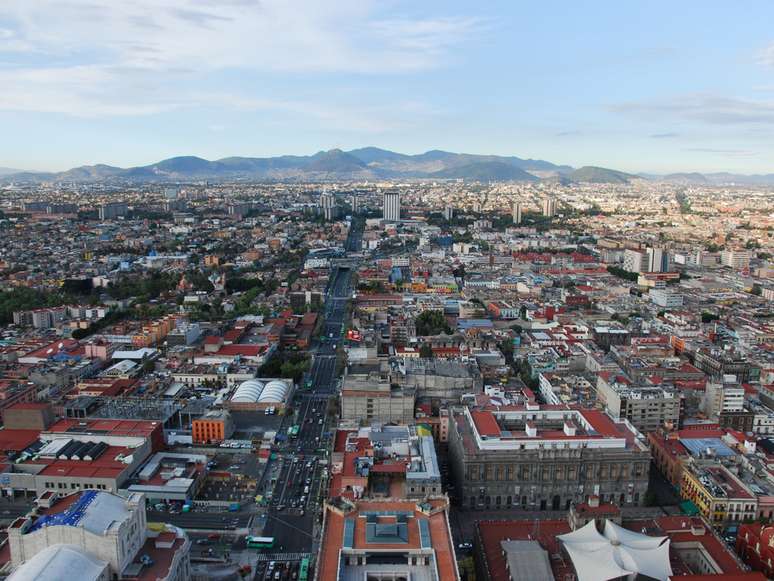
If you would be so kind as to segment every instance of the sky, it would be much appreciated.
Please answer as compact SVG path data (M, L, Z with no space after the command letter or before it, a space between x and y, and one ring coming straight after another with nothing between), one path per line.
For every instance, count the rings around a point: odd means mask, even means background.
M739 2L698 0L632 2L610 1L527 1L273 0L1 0L0 5L0 166L30 170L62 170L79 165L103 163L125 167L148 164L180 154L215 159L232 155L265 156L376 146L406 153L419 153L431 149L537 158L574 166L596 165L634 172L719 171L774 174L774 2L767 0Z

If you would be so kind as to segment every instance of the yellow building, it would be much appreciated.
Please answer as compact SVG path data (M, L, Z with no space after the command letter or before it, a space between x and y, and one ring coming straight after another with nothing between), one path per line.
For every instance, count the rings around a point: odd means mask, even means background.
M757 497L746 487L744 483L722 465L701 466L695 465L688 465L683 472L680 490L681 497L694 503L701 513L714 526L722 526L726 523L736 523L749 519L755 519L757 511Z

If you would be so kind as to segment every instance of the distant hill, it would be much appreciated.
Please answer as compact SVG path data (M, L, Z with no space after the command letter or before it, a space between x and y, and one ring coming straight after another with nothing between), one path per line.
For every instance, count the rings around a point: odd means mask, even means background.
M251 179L257 180L352 179L463 179L479 181L533 181L537 179L530 171L551 175L568 174L573 168L542 160L524 159L513 156L478 155L432 150L418 155L408 155L374 147L367 147L348 151L337 149L322 151L310 156L282 156L265 158L231 157L211 161L195 156L177 156L145 166L122 168L100 164L91 166L82 166L58 173L40 172L12 172L0 177L4 181L36 182L51 181L93 182L100 181L133 181L138 182L163 181Z
M453 168L457 168L469 166L474 173L480 171L474 164L478 163L493 162L500 163L527 171L536 171L562 173L566 173L573 170L570 166L557 165L544 160L524 159L512 156L481 155L449 152L441 150L431 150L421 154L407 155L373 147L351 150L349 153L357 157L373 168L377 168L410 175L425 174L429 175ZM468 176L459 175L456 177L473 179L472 175Z
M648 176L652 179L681 184L706 185L774 185L774 174L757 174L749 175L724 172L720 172L704 174L697 172L681 172L658 176Z
M708 183L708 179L703 174L696 172L684 172L680 173L676 173L665 175L660 178L664 181L679 183L685 183L704 184Z
M312 156L305 168L307 171L341 173L358 172L366 168L366 163L350 153L346 153L339 149L335 149L327 151L322 151Z
M95 182L102 181L125 182L153 182L199 180L221 181L236 180L276 181L283 180L301 180L446 179L461 179L473 181L533 181L541 179L547 182L567 184L575 182L624 184L634 179L650 179L687 183L774 185L774 174L748 176L726 173L676 173L665 176L647 175L636 176L615 170L592 166L575 168L538 159L527 159L514 156L484 155L450 152L437 149L418 154L405 154L375 147L366 147L347 151L334 149L305 156L287 155L263 158L234 156L212 161L194 156L177 156L144 166L124 168L101 164L77 167L63 172L22 172L0 167L0 182Z
M482 161L468 164L463 166L453 167L431 174L431 177L442 179L463 179L475 181L538 181L539 178L519 168L500 161Z
M0 176L3 176L13 174L22 173L22 170L10 168L2 167L0 167Z
M721 172L715 173L704 174L709 181L714 184L733 184L756 185L774 185L774 173L764 174L759 174L747 175Z
M637 179L637 176L610 169L593 166L584 166L569 173L567 177L574 182L599 183L618 184L628 183L631 179Z

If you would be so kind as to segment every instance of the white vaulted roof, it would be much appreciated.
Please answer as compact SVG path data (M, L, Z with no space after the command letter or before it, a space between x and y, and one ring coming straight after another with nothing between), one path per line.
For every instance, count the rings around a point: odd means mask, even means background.
M98 581L109 564L85 552L79 546L66 544L55 544L45 548L23 564L9 576L8 581L60 581L64 579L76 579L80 581Z
M585 526L568 534L558 536L571 559L579 581L606 581L620 577L639 574L662 581L667 581L672 574L669 558L669 539L665 537L651 537L625 529L606 520L603 533L599 533L593 520Z

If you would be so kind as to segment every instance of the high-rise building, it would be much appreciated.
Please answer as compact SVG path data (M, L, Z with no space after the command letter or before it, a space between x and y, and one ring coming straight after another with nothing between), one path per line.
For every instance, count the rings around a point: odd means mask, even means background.
M512 216L514 224L520 224L522 221L522 203L512 203Z
M746 250L735 250L731 249L722 251L720 255L721 265L737 270L749 268L751 253Z
M543 216L548 217L554 217L556 213L556 200L549 198L545 200L544 199L542 208Z
M655 248L648 248L646 252L647 267L646 272L669 272L669 260L668 253L662 248L653 247Z
M397 192L385 192L383 195L383 220L391 222L396 222L400 221L400 194Z
M326 191L323 191L319 199L319 208L324 217L324 219L329 221L336 217L336 202L334 194Z
M351 212L353 215L358 213L360 209L359 199L356 193L351 196Z
M647 263L645 254L639 251L630 249L625 249L623 256L623 269L628 272L637 273L643 272Z
M444 209L444 216L445 220L450 221L452 220L454 212L453 206L449 205L446 205Z
M105 204L99 207L98 214L100 220L109 220L117 217L126 215L128 212L128 207L126 203L118 202L112 203Z

